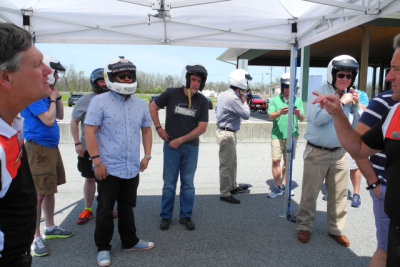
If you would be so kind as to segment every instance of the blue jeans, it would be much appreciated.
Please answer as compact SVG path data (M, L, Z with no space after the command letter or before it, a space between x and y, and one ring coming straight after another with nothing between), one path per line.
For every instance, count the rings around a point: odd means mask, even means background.
M197 167L198 153L198 146L195 146L187 144L183 144L176 149L170 148L165 141L163 150L164 152L164 156L163 177L164 183L162 195L161 210L160 216L163 218L167 218L171 219L173 215L173 210L175 198L178 175L180 174L180 180L181 184L180 193L180 218L191 218L194 201L195 191L194 184L193 184L195 172Z

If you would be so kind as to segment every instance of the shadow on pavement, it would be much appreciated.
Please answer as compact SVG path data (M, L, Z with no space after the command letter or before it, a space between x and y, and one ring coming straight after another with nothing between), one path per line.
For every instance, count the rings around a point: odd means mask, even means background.
M142 239L155 242L155 248L149 251L135 252L122 252L115 219L115 231L112 243L112 266L367 266L370 258L357 256L350 248L341 247L327 235L326 212L317 211L314 228L309 243L303 245L297 241L296 236L295 224L280 217L282 210L282 197L266 200L265 194L244 194L236 196L241 200L241 205L233 205L219 201L219 195L196 195L193 219L196 225L196 230L192 231L184 230L183 226L178 223L179 197L176 198L174 219L170 229L166 231L160 231L159 226L160 195L138 196L137 206L134 210L138 235ZM32 266L97 266L96 259L96 249L93 236L95 223L95 219L90 220L86 225L76 225L76 219L83 208L83 200L79 200L70 212L66 214L60 225L74 232L74 236L63 240L59 239L44 241L52 253L48 256L41 258L34 258ZM295 212L299 203L292 200L292 207Z

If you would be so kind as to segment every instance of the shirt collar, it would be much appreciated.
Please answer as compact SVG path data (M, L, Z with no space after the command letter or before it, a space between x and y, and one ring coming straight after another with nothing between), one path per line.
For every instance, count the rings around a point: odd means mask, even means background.
M235 90L231 88L227 88L233 91L232 92L237 96L240 97L240 94L235 91Z
M13 125L11 126L5 122L1 117L0 120L0 131L1 135L6 136L4 137L10 138L16 134L17 134L17 132L22 130L22 120L20 117L16 117L13 122Z
M131 99L131 96L133 95L129 95L128 98L125 99L121 94L115 92L110 90L111 94L117 99L124 102L130 99Z

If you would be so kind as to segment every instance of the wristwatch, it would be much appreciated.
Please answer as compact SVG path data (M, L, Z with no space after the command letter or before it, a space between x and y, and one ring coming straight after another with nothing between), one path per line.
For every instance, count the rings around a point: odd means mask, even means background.
M152 157L149 155L145 155L144 157L150 160Z
M368 190L376 188L380 183L380 182L379 178L378 181L372 184L371 184L367 187L365 188Z

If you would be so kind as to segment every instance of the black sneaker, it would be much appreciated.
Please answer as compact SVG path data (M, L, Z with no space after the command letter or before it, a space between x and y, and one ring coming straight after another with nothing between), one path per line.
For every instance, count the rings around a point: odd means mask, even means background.
M160 224L160 229L163 230L168 230L171 223L171 219L167 218L162 218L162 220Z
M179 221L179 223L184 225L186 230L193 230L195 229L195 225L192 221L190 217L189 219L188 217L186 218L181 218Z
M236 204L240 204L240 200L237 199L232 196L228 196L230 197L220 197L220 200L223 201L228 202L226 203Z

